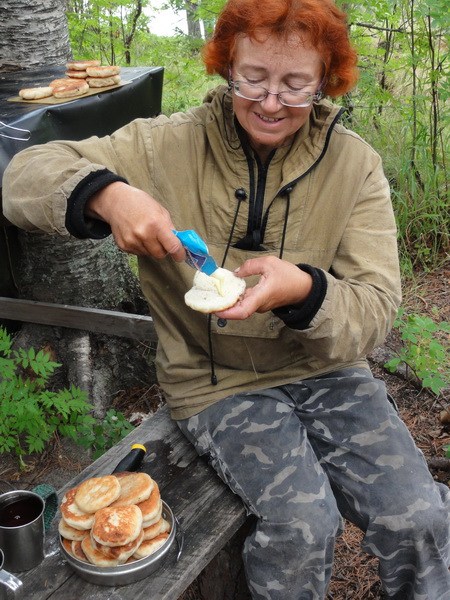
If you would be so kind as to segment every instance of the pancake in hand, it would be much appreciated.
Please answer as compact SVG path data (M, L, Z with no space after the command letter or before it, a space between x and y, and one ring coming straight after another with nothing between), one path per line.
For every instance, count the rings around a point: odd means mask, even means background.
M204 273L197 271L194 277L193 286L185 295L185 303L191 308L203 313L212 313L221 311L234 306L244 292L246 285L244 279L238 277L226 269L218 268L211 277Z

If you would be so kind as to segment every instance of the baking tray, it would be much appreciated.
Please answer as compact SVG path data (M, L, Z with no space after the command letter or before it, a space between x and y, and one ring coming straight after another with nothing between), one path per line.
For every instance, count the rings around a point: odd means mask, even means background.
M72 569L83 579L93 584L108 586L125 585L133 583L147 577L157 570L165 560L167 554L177 538L179 548L178 552L177 561L181 553L183 541L183 535L177 519L168 505L163 500L163 506L162 515L171 524L171 531L166 541L159 549L149 556L131 563L126 564L113 567L99 567L79 560L70 555L64 548L60 538L59 543L60 552Z

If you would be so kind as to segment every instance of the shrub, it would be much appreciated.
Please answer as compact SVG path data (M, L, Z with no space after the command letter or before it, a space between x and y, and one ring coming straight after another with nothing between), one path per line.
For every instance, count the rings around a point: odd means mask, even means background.
M51 360L51 356L43 350L36 352L34 348L16 350L12 348L12 339L5 329L0 327L0 455L12 452L18 457L20 468L25 469L24 455L40 453L44 450L47 443L56 435L73 440L77 444L94 448L96 458L123 437L133 427L121 414L114 411L108 411L106 419L99 421L91 415L92 406L88 401L87 393L75 386L54 391L48 389L48 382L50 377L60 364Z

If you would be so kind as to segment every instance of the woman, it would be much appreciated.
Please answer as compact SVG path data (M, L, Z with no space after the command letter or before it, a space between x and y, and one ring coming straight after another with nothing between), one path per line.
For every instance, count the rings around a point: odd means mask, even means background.
M379 558L381 579L388 598L448 599L448 489L435 484L419 451L386 396L384 385L372 377L365 356L386 337L401 299L394 216L379 156L359 137L339 124L340 110L321 95L335 97L349 91L356 81L356 57L348 39L345 17L330 0L265 0L263 11L260 0L228 0L203 54L208 72L220 74L228 84L212 91L203 105L182 114L132 122L109 137L78 142L56 142L26 150L14 158L4 178L5 216L22 228L97 238L112 234L121 249L138 255L141 281L158 333L157 375L174 418L200 454L207 454L214 468L258 520L243 549L248 584L254 599L291 600L325 598L332 568L334 543L344 516L365 531L363 548ZM215 259L247 281L246 293L234 307L208 318L187 308L182 298L192 283L192 270L182 262L186 255L172 229L195 229L206 241Z

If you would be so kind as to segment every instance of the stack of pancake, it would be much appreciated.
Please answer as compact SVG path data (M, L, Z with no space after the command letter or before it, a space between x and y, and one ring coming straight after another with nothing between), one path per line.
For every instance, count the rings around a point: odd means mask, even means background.
M75 61L67 63L66 77L73 79L83 79L88 83L89 87L94 88L106 87L120 83L121 80L120 75L120 66L113 65L101 66L100 61L91 60L93 61Z
M72 61L67 63L65 77L56 79L52 81L46 86L27 88L19 90L19 95L22 99L29 100L37 100L52 96L60 99L67 98L72 98L84 95L92 88L100 88L116 85L121 82L120 71L120 66L112 65L102 66L99 60L87 60L85 61Z
M170 531L170 525L162 515L162 503L157 483L146 473L123 472L105 476L87 479L78 486L67 491L61 502L60 509L62 517L58 527L63 546L70 555L80 560L102 567L116 566L144 558L154 552L165 543Z

